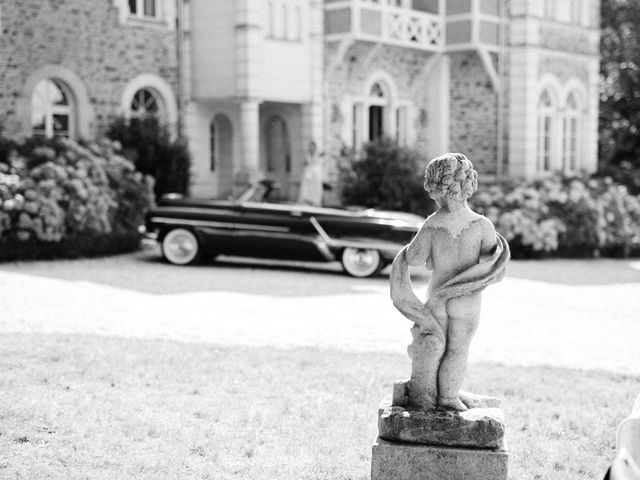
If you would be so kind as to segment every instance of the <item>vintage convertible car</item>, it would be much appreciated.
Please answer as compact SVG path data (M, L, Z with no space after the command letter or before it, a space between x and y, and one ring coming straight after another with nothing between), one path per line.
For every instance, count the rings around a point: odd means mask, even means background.
M188 199L170 196L163 198L158 207L148 212L146 219L146 233L160 243L163 257L172 264L185 265L197 261L202 254L213 255L223 254L241 256L326 262L339 260L348 274L357 277L369 277L391 262L402 246L410 241L425 219L413 214L370 209L338 208L322 208L290 203L271 203L268 198L277 189L273 183L265 181L249 188L235 200L216 200Z

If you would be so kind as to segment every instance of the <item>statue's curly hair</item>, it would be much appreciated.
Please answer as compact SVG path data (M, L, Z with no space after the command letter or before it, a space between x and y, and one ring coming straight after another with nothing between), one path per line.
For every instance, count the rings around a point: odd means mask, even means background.
M462 201L470 197L477 189L477 183L478 173L473 168L472 164L465 155L458 153L448 153L430 160L426 168L424 187L430 194L431 198L441 198L446 197L452 200Z

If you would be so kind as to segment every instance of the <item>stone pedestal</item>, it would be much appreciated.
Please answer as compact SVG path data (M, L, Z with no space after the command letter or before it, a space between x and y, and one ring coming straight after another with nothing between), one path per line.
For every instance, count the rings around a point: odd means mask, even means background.
M372 447L372 461L371 480L507 480L507 452L500 450L493 450L431 446L405 443L389 442L378 438Z
M387 441L423 444L437 446L475 448L494 450L504 449L503 441L505 430L504 418L499 399L468 394L464 400L471 404L473 399L474 406L463 412L457 412L437 410L427 412L414 409L407 405L401 406L387 398L383 401L378 412L378 419L379 437Z
M425 411L411 406L407 392L407 380L394 384L393 398L388 398L383 401L378 411L379 436L372 448L372 480L507 480L508 458L504 442L505 425L500 399L460 391L459 396L468 409L463 412L440 410Z

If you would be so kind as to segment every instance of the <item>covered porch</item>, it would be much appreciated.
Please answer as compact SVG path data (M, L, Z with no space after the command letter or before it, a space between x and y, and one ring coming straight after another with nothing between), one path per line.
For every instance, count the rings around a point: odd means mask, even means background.
M306 104L248 100L241 102L202 102L190 105L187 120L189 143L193 158L191 195L195 197L225 198L236 193L250 183L263 179L275 180L280 186L279 197L283 200L296 200L303 168L303 160L308 142L314 138L312 124L309 120L311 106ZM317 143L321 144L321 139L317 138Z

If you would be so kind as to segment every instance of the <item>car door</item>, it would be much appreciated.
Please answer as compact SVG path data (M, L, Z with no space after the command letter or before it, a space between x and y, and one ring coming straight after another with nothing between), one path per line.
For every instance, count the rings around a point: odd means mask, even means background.
M297 205L275 204L246 202L241 205L235 226L237 234L238 246L246 251L246 255L255 257L306 260L324 260L316 245L317 239L317 233L310 222L309 215L303 207Z

